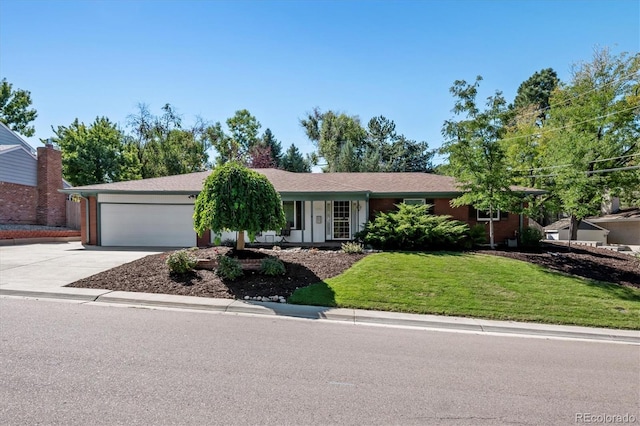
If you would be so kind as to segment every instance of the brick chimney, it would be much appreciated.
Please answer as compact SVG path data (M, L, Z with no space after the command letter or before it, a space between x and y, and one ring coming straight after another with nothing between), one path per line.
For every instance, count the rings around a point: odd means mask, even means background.
M37 197L36 220L38 224L49 226L66 226L66 195L57 191L62 188L62 169L61 152L55 149L50 143L45 146L37 148Z

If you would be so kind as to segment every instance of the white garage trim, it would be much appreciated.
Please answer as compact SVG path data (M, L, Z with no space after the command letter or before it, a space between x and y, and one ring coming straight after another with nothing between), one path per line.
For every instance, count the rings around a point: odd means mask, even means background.
M193 204L186 205L174 204L133 204L99 203L100 245L105 246L131 246L154 247L191 247L197 244L196 234L193 228L193 216L194 208Z

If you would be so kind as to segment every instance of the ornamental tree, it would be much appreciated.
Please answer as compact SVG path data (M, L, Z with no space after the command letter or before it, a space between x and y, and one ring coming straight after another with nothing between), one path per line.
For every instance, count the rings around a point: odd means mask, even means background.
M244 249L244 231L248 233L250 240L254 239L257 233L269 230L279 230L285 226L286 221L280 196L265 176L236 162L230 162L216 168L205 181L203 189L198 196L195 203L194 222L194 228L200 236L208 229L215 233L219 233L226 230L238 231L238 236L236 248L240 250Z
M499 142L503 131L501 119L504 114L505 102L500 91L487 99L486 109L481 111L476 102L477 90L482 77L478 76L472 85L461 79L456 81L449 91L456 97L453 112L462 118L445 121L442 132L447 139L441 151L449 156L449 170L456 179L464 193L451 201L452 206L472 205L476 209L489 212L490 247L495 249L494 232L494 212L500 209L510 209L514 203L515 197L511 190L512 178L510 171L505 167L505 157Z

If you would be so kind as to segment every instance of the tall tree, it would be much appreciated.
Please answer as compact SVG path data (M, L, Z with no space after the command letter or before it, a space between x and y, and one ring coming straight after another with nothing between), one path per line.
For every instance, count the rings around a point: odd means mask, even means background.
M286 223L285 217L280 196L266 177L258 172L251 170L236 162L231 162L215 168L205 181L203 189L196 199L194 217L194 226L196 231L200 235L208 229L215 233L219 233L225 230L238 230L237 250L244 250L244 234L246 230L251 241L259 231L278 230L284 227Z
M281 165L282 169L287 171L299 173L307 173L311 172L311 165L309 161L303 157L298 148L293 144L287 149L287 150L282 159Z
M229 161L238 161L244 164L248 162L249 150L259 142L258 132L261 126L260 122L246 109L242 109L235 112L234 116L230 117L226 122L230 134L225 133L220 123L216 122L209 132L211 143L218 153L216 161L219 166Z
M193 126L189 128L183 128L182 119L173 106L166 104L162 107L162 115L158 116L153 115L145 104L139 104L137 113L129 116L129 126L133 133L127 142L136 148L138 158L141 164L141 173L144 178L148 178L188 173L206 170L208 166L208 150L211 146L210 137L212 133L204 121L198 118Z
M559 84L559 80L555 71L551 68L547 68L536 72L519 86L513 105L510 105L510 109L515 109L526 108L532 106L536 108L540 119L544 119L545 113L550 107L550 98L552 93Z
M280 167L282 156L282 146L280 142L276 139L271 130L267 128L264 133L261 139L262 144L269 147L270 153L276 167Z
M140 178L140 165L137 158L125 144L123 134L114 123L105 117L98 117L89 127L77 119L69 126L60 126L53 130L55 135L52 141L61 148L62 158L63 176L74 186L113 182L125 179L133 179Z
M276 161L273 159L272 154L271 147L264 144L261 142L251 148L248 155L249 157L248 163L251 168L277 168Z
M640 186L640 173L638 163L640 152L640 54L629 55L624 53L617 56L612 56L607 48L595 51L592 61L575 65L570 82L559 87L551 97L551 108L546 128L542 136L545 142L544 164L540 171L546 188L557 198L559 209L571 217L571 239L576 239L579 223L585 217L598 214L605 199L610 196L633 197Z
M37 116L37 110L28 108L32 105L31 92L20 89L13 90L13 85L3 78L0 87L0 121L6 125L11 129L27 137L32 137L35 133L35 128L30 123L34 121Z
M472 85L463 80L456 80L450 90L455 98L453 113L462 118L445 121L442 132L446 140L442 152L448 155L449 170L458 181L464 194L452 200L453 206L471 205L479 210L489 212L490 247L495 248L494 233L494 215L500 209L509 209L513 204L513 195L511 191L511 175L506 167L504 154L499 141L503 131L502 120L506 107L506 102L499 91L487 99L486 109L482 110L476 103L477 89L482 78L478 76Z
M327 165L323 170L327 172L342 172L361 171L352 169L358 164L358 158L361 158L366 148L366 133L357 117L331 111L323 112L316 108L300 122L310 140L316 145L319 155L325 159ZM348 154L353 158L345 158Z

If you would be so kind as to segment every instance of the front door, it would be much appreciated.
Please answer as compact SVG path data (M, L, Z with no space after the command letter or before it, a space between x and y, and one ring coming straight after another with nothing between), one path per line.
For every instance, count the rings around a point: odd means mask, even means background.
M350 240L351 236L350 231L351 227L350 222L350 201L333 201L333 240Z

